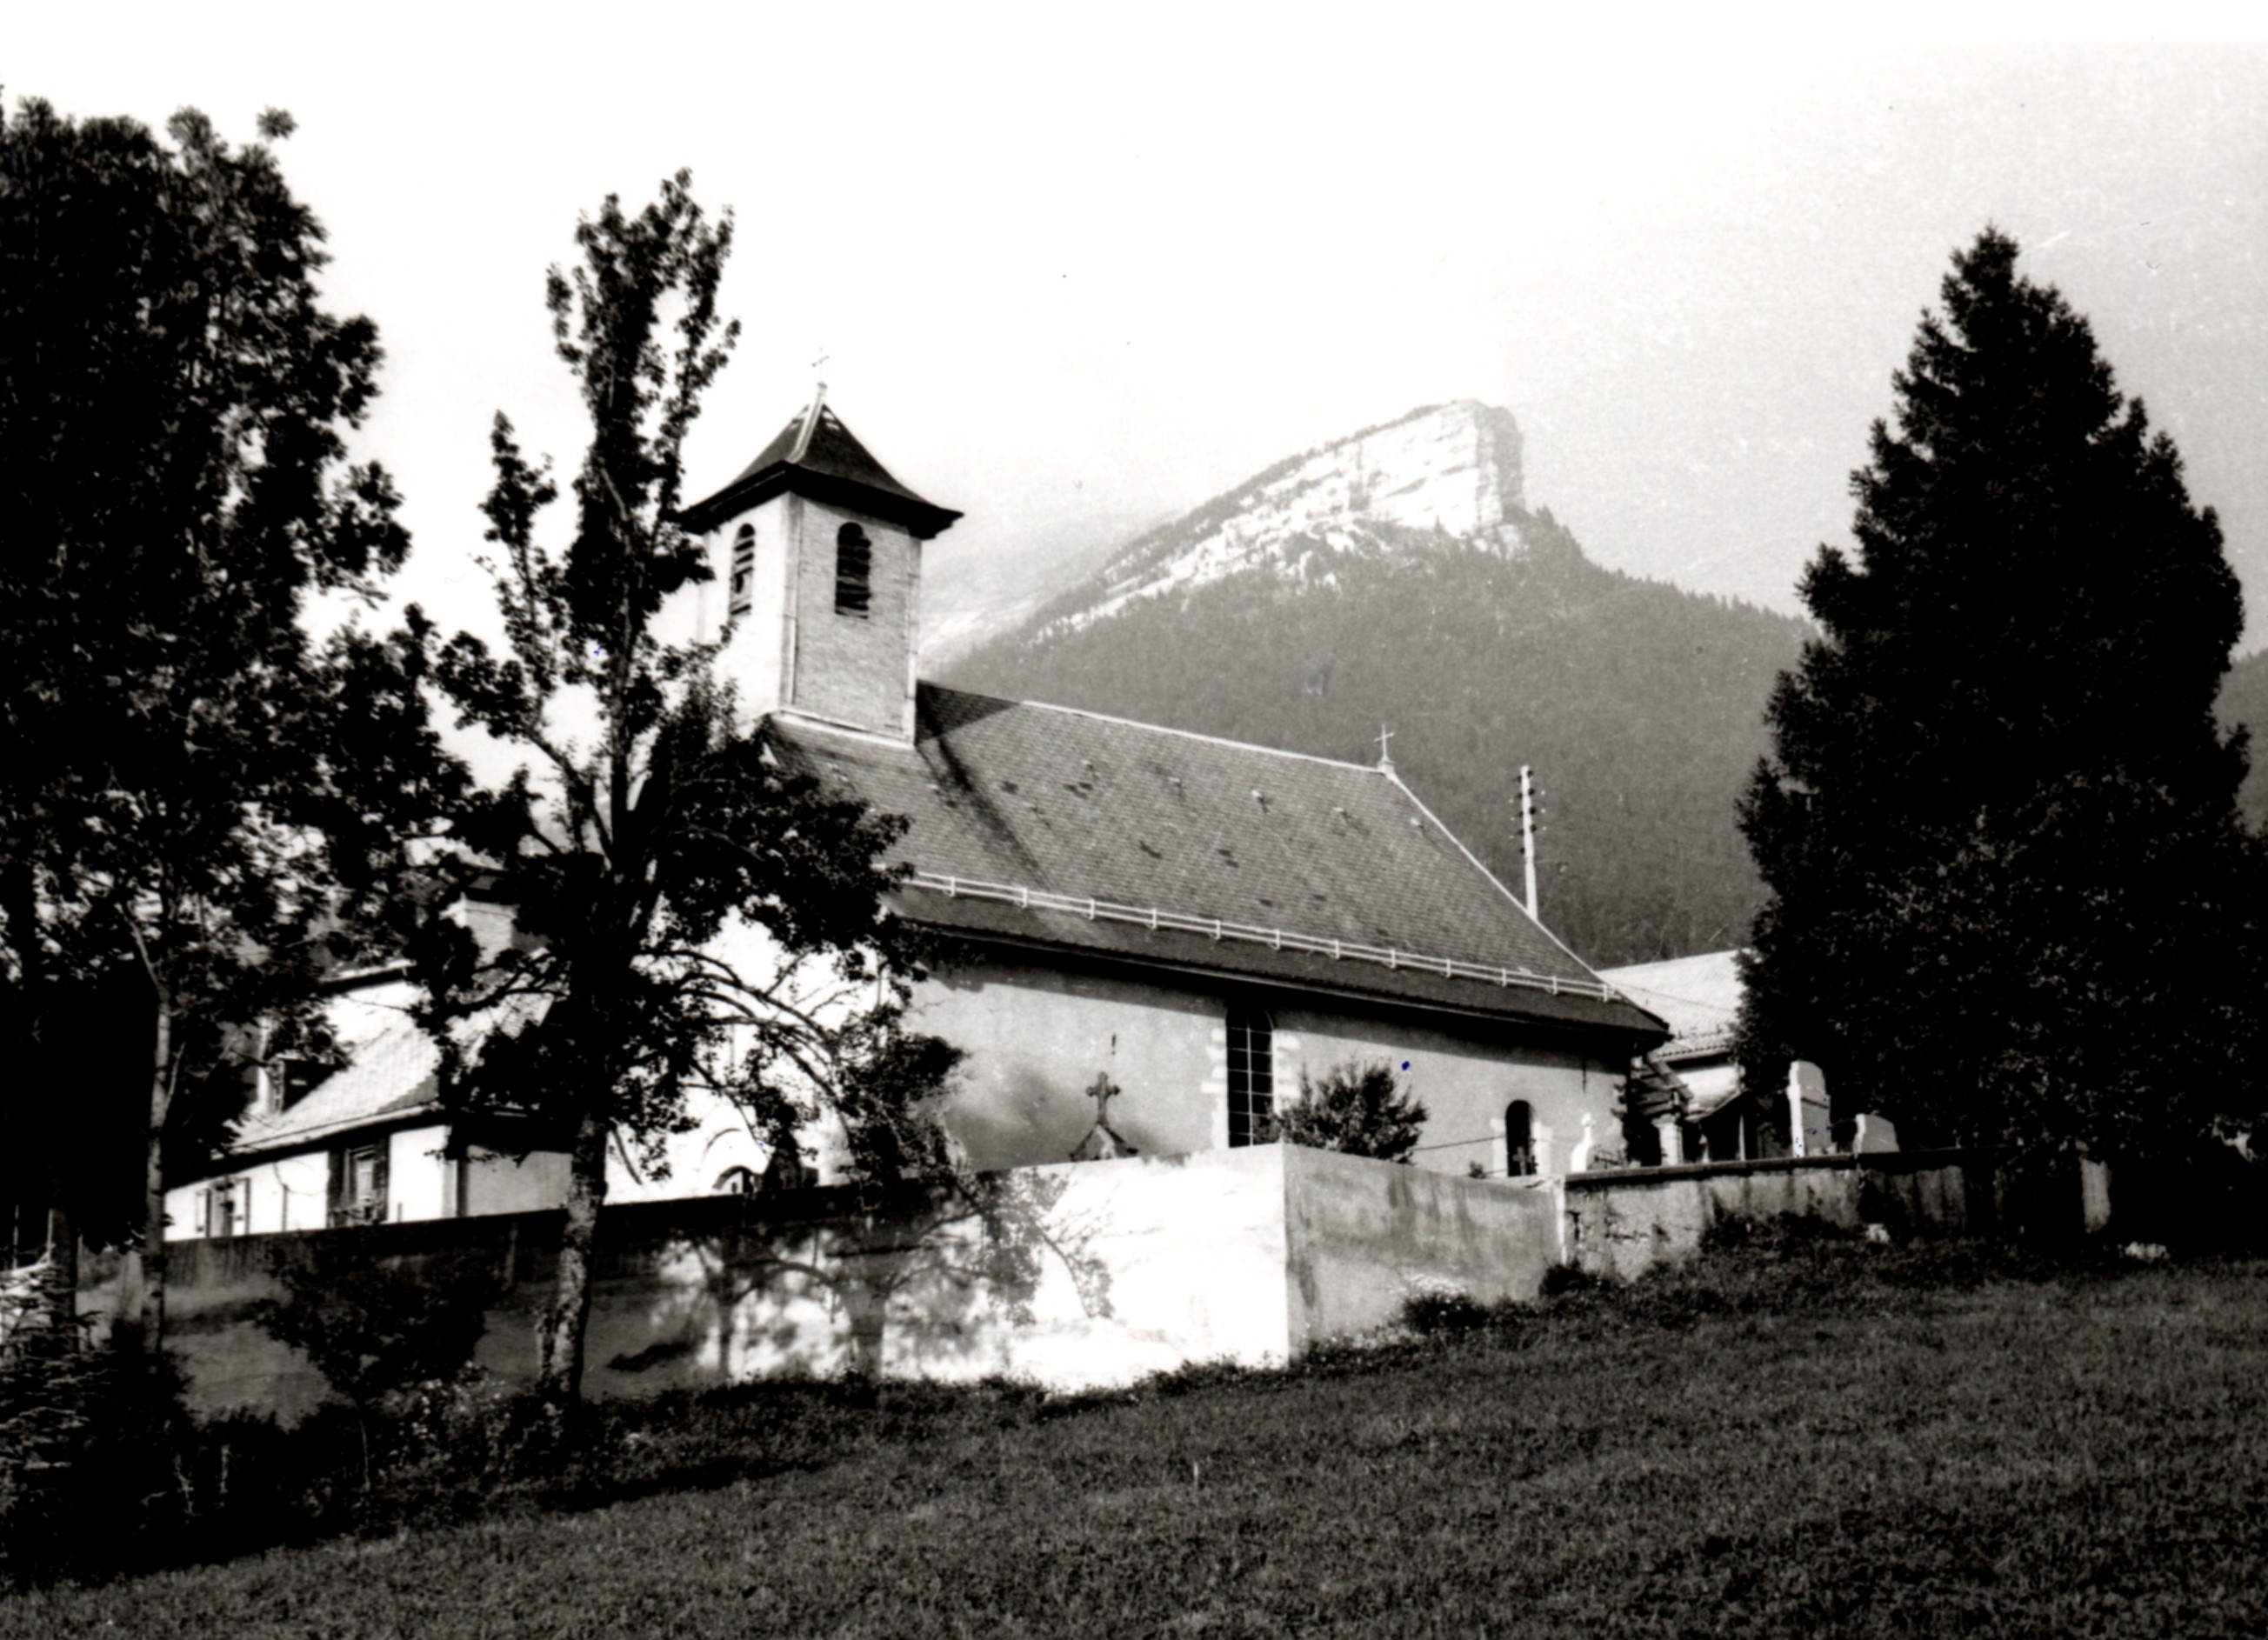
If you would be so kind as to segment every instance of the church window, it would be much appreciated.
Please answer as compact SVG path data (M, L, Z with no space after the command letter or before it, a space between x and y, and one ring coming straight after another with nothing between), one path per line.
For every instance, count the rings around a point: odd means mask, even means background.
M1265 1011L1240 1005L1230 1009L1227 1019L1227 1063L1228 1144L1234 1148L1273 1141L1273 1024Z
M847 523L838 531L836 586L836 611L840 614L865 617L871 609L873 545L861 526L855 523Z
M1533 1176L1536 1172L1533 1130L1533 1114L1531 1106L1525 1100L1514 1100L1505 1108L1504 1125L1507 1177Z
M735 533L732 553L728 610L730 619L738 619L749 614L753 607L753 585L755 545L754 524L743 522Z

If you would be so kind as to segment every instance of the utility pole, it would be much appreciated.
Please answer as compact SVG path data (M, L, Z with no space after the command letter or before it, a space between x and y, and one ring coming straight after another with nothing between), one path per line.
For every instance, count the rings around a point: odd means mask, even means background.
M1544 811L1537 800L1543 793L1533 783L1530 766L1521 765L1520 771L1521 789L1520 804L1525 875L1526 905L1531 917L1540 921L1538 901L1535 834L1543 829L1535 818Z

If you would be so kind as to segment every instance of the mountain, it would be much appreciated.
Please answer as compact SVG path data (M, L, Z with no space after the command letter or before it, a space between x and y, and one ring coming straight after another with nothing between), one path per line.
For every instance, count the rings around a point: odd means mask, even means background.
M1539 852L1543 920L1586 960L1602 965L1667 958L1739 943L1762 894L1733 818L1739 792L1766 744L1760 712L1775 673L1793 663L1808 628L1801 621L1599 568L1547 509L1529 510L1523 490L1519 430L1507 412L1469 401L1428 408L1283 462L1179 519L1139 536L1011 629L938 668L941 680L983 692L1060 703L1336 758L1376 761L1381 732L1400 777L1517 892L1523 876L1514 801L1521 764L1533 764L1547 812Z
M932 667L951 663L981 647L990 637L1020 628L1038 608L1083 583L1123 544L1134 519L1105 516L1046 531L1042 541L1015 551L979 535L948 534L926 545L923 571L923 652Z

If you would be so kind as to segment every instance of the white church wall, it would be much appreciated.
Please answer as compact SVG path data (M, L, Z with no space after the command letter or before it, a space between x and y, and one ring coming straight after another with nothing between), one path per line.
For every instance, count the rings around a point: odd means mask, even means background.
M1599 1132L1609 1131L1621 1076L1608 1063L1553 1045L1522 1040L1513 1027L1478 1020L1463 1028L1388 1014L1342 1014L1285 1008L1276 1012L1279 1046L1287 1032L1298 1040L1296 1063L1287 1063L1279 1048L1278 1088L1279 1104L1299 1098L1300 1070L1318 1082L1337 1065L1387 1063L1405 1091L1425 1105L1429 1115L1414 1165L1435 1172L1462 1175L1475 1164L1491 1175L1504 1172L1501 1125L1508 1105L1521 1099L1530 1105L1538 1172L1563 1171L1587 1110Z
M946 969L917 989L913 1023L960 1046L968 1055L945 1122L977 1168L1030 1166L1065 1158L1095 1119L1086 1089L1104 1072L1123 1091L1109 1110L1110 1126L1143 1154L1184 1154L1226 1144L1226 1010L1231 997L1270 1004L1270 993L1223 982L1219 987L992 958ZM1432 1171L1462 1174L1476 1161L1487 1172L1503 1172L1501 1121L1512 1100L1528 1101L1536 1129L1549 1129L1548 1168L1563 1168L1587 1110L1599 1133L1611 1132L1620 1077L1615 1067L1556 1046L1523 1040L1512 1028L1489 1021L1422 1023L1418 1016L1350 1002L1340 1009L1311 1000L1274 1003L1275 1095L1279 1106L1298 1098L1301 1070L1318 1079L1339 1063L1387 1063L1429 1109L1426 1135L1415 1163Z
M1215 1148L1213 1102L1206 1088L1219 1069L1225 1003L1220 997L1108 974L999 959L944 967L917 989L910 1023L962 1048L967 1055L944 1122L972 1166L987 1169L1064 1161L1093 1124L1096 1110L1085 1091L1105 1073L1123 1091L1108 1112L1111 1126L1144 1155L1182 1154Z

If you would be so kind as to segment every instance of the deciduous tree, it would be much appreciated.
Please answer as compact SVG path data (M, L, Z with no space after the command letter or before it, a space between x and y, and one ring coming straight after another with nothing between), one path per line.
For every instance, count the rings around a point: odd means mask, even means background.
M613 1143L659 1164L662 1142L688 1126L688 1096L704 1087L729 1094L779 1147L825 1105L849 1102L895 1130L873 1141L900 1166L924 1161L924 1146L895 1131L921 1101L908 1077L949 1072L953 1059L899 1032L890 960L903 946L881 903L896 878L879 862L902 825L782 773L735 724L730 695L710 680L707 643L671 641L660 620L666 599L710 573L701 545L677 527L683 438L737 334L716 309L733 224L704 215L681 172L635 215L612 196L578 228L578 267L551 272L546 290L556 350L579 383L592 438L573 485L573 533L556 552L538 541L538 526L558 489L499 415L490 441L496 480L485 507L504 650L460 634L440 657L436 678L464 717L526 754L532 765L464 811L460 837L504 871L523 948L490 961L461 930L437 923L419 948L460 1133L502 1111L535 1119L571 1160L556 1291L541 1326L541 1391L556 1406L578 1396L593 1250Z
M94 1213L88 1230L130 1247L122 1340L156 1342L163 1313L165 1192L169 1150L209 1148L242 1104L245 1077L283 1037L313 1029L313 982L350 941L346 900L379 888L413 810L433 808L453 778L426 724L416 683L417 643L348 629L326 646L311 641L302 617L314 593L369 593L407 549L387 474L349 460L344 439L372 400L380 349L369 320L334 317L317 300L323 234L261 143L234 151L195 112L175 116L170 149L131 121L70 121L34 101L0 128L0 494L10 531L0 588L7 755L0 760L0 938L15 1071L8 1092L11 1139L39 1156L58 1307L69 1302L76 1209ZM119 1107L99 1075L122 1041L141 1058L138 1097ZM136 1136L137 1187L118 1189L112 1129ZM270 112L260 128L271 142L290 133L289 116Z

